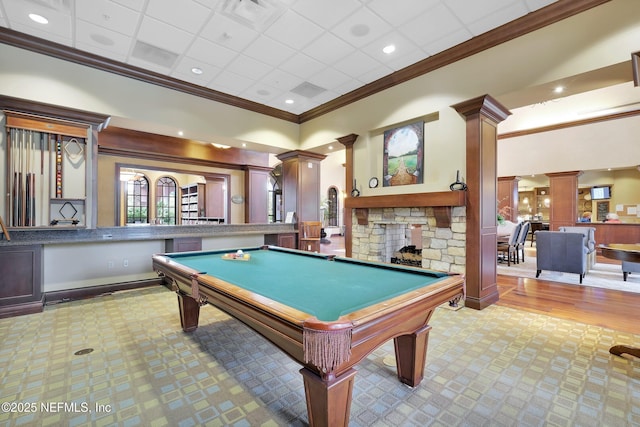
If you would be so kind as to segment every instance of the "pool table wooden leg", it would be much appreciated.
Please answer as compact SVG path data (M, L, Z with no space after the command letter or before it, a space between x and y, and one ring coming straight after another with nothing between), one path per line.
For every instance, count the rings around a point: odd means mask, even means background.
M178 301L181 323L184 332L191 332L197 329L199 320L200 304L193 298L180 292L177 292Z
M338 426L348 426L349 422L350 411L354 378L357 371L353 367L338 377L327 381L321 379L318 375L306 368L302 368L300 372L303 376L309 421L309 425L313 427Z
M423 380L428 340L428 336L431 326L427 325L412 334L399 336L394 339L394 343L398 378L403 383L412 387L416 386Z

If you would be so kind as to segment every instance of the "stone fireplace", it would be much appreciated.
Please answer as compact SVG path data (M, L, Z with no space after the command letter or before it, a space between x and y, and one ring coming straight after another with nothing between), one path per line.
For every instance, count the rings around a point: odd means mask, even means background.
M405 207L371 208L366 210L366 220L355 211L352 220L352 257L357 259L374 261L389 262L395 252L408 245L415 245L417 250L421 250L423 268L459 273L465 273L466 253L466 210L464 206L451 207L451 217L447 227L439 227L433 207L419 207L409 208ZM421 229L418 233L410 231L417 228Z

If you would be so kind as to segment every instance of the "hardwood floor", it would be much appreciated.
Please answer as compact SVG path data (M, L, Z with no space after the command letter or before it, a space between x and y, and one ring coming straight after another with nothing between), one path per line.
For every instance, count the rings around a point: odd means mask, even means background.
M640 335L640 293L632 293L575 285L570 286L555 282L498 275L497 281L500 298L496 304L517 309L540 313L559 318L567 319ZM321 252L339 255L344 255L344 241L342 236L331 236L331 243L321 245ZM616 263L617 262L598 256L597 263Z

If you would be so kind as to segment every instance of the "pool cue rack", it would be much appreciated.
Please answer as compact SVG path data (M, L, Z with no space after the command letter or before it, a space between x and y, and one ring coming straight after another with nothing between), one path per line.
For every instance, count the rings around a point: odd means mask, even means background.
M6 167L7 202L6 209L8 227L31 227L61 225L77 226L84 225L86 190L86 151L86 144L89 126L17 112L4 111L6 119L6 136L7 146Z

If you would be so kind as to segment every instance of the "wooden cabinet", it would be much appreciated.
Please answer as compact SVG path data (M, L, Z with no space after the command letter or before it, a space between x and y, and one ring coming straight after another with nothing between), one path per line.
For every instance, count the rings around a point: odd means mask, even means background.
M549 187L540 187L535 189L535 199L534 210L533 215L537 218L544 221L549 220L550 216L550 212L551 200L550 191Z
M299 232L299 241L298 248L305 251L314 252L320 252L321 232L322 226L320 221L304 221L300 223Z
M265 234L265 245L273 245L286 248L295 249L297 248L297 233L282 233L278 234Z
M198 218L202 218L206 216L205 205L206 200L205 191L205 184L200 183L196 183L187 186L181 187L181 224L198 224L199 222Z
M225 222L225 204L222 190L225 186L225 182L221 180L207 181L207 184L201 183L196 183L181 187L181 222L183 225L188 224L194 224L217 223L221 224Z
M165 252L171 253L174 252L179 252L198 251L202 250L202 237L182 237L184 238L165 239Z
M3 284L0 288L0 318L40 312L43 310L43 280L42 245L21 245L0 247L0 275Z
M87 168L89 149L87 142L90 126L85 124L69 123L46 117L38 117L15 112L6 112L7 144L7 207L6 212L7 224L12 227L32 227L52 225L86 226L86 195L88 191Z

